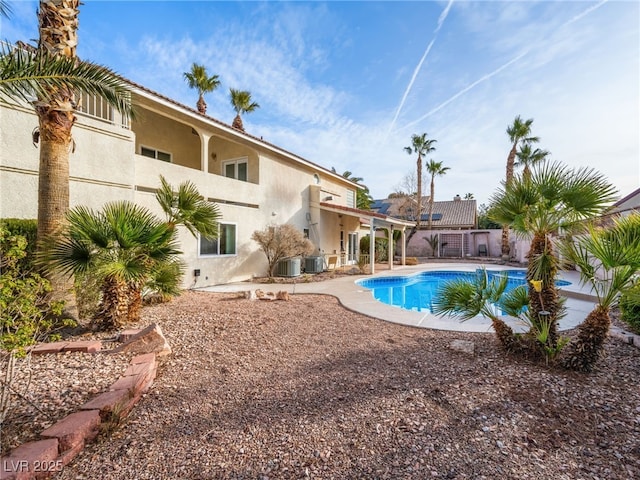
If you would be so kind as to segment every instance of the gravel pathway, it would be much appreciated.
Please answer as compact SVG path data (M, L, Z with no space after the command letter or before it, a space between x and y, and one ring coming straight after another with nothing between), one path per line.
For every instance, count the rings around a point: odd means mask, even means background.
M640 479L640 350L620 342L608 341L607 356L591 376L556 371L503 356L492 335L433 331L390 324L344 310L331 296L295 295L288 301L254 301L227 294L188 292L170 303L144 308L144 325L158 321L175 353L160 365L158 379L119 430L87 447L61 475L61 479L409 479L436 478L463 479ZM455 338L475 342L476 356L451 350L450 345Z

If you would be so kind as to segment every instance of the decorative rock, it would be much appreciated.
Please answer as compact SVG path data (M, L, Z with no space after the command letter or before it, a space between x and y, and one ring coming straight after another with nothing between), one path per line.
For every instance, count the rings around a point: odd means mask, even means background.
M33 354L43 354L58 353L62 351L64 347L68 346L68 342L59 342L45 343L37 345L29 350Z
M140 332L140 329L126 329L119 333L118 338L117 336L117 341L122 342L126 342L132 338L134 336Z
M51 473L62 470L62 463L57 461L58 453L58 440L54 438L26 443L21 445L16 448L7 456L3 456L0 460L0 477L4 480L24 480L36 478L36 473L33 465L46 466L46 470ZM40 477L44 473L42 468L38 468Z
M289 292L283 291L278 291L275 298L277 300L290 301L290 297L288 293Z
M89 410L72 413L41 433L41 436L47 438L57 438L59 443L58 446L61 453L68 450L77 449L79 445L84 446L85 441L92 440L97 435L100 419L98 410Z
M127 342L113 350L116 353L155 353L159 356L170 355L172 350L163 334L159 325L154 323L133 336Z
M102 345L100 341L93 341L90 340L86 341L76 341L68 343L64 346L63 351L68 352L80 352L95 353L101 350Z
M475 346L474 342L463 340L453 340L450 344L450 349L458 351L471 355L475 355Z

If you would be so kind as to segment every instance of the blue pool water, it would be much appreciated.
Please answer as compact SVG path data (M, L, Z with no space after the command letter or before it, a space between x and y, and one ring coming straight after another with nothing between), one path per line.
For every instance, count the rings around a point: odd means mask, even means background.
M476 276L476 272L446 271L427 271L415 275L403 277L398 276L367 279L357 282L361 286L371 290L375 299L386 304L409 310L430 312L433 301L440 286L451 280L464 279L472 280ZM526 272L522 270L515 270L493 271L487 270L490 279L497 275L508 275L507 291L526 283ZM570 285L571 281L557 280L555 285L560 286Z

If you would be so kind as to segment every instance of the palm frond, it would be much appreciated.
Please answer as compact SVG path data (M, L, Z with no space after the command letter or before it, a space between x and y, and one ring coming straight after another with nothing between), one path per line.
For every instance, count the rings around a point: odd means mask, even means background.
M106 100L108 104L127 117L133 117L134 113L132 105L130 84L108 68L88 61L80 61L75 58L59 57L40 51L33 53L17 48L11 48L4 45L0 48L0 97L10 100L31 102L36 98L46 102L51 92L60 89L67 89L101 97Z

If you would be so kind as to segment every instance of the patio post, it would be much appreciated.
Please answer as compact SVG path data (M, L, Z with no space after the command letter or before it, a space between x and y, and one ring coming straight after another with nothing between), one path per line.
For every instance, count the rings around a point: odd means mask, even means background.
M370 273L374 275L375 265L375 233L374 220L375 219L371 218L370 225L370 247L369 251L370 257Z
M389 270L393 270L394 259L395 249L395 243L393 238L394 228L393 224L391 224L388 230L389 231L388 252Z

